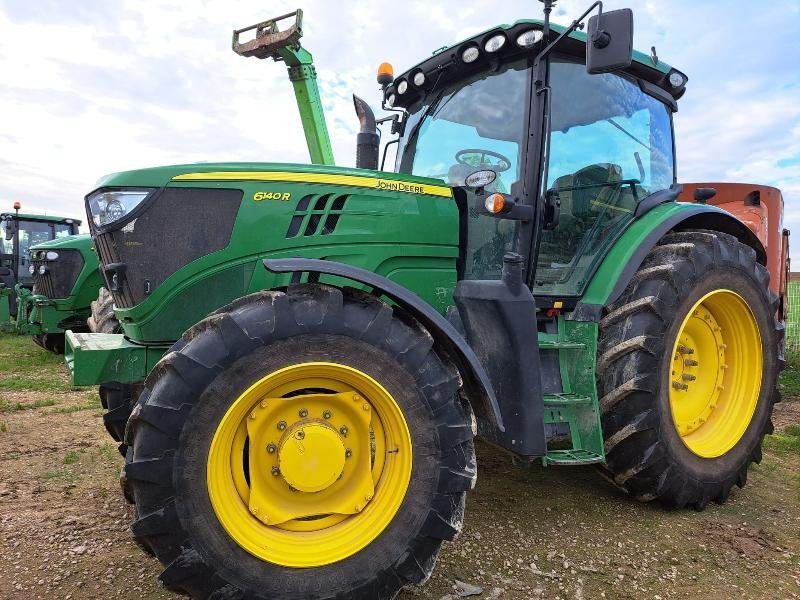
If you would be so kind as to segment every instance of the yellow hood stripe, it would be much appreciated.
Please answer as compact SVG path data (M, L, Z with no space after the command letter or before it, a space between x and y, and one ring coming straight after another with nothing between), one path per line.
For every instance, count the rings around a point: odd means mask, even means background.
M172 181L208 181L212 180L237 181L272 181L345 185L375 189L383 191L392 191L446 197L452 197L451 187L440 186L390 179L384 179L360 176L295 172L225 171L227 172L208 172L188 173L175 176Z

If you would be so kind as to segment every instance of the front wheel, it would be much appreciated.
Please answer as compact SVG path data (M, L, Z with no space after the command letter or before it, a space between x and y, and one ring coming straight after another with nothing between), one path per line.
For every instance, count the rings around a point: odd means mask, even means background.
M429 576L443 539L452 539L462 527L465 492L475 484L472 414L458 396L458 374L438 357L428 334L393 309L371 297L324 286L309 285L249 296L219 311L188 331L153 370L126 429L129 449L122 483L135 501L137 518L131 527L138 542L167 566L160 579L168 588L199 598L392 598L405 584L422 582Z
M760 462L762 437L773 430L770 418L774 402L778 401L777 378L782 362L782 329L775 319L777 299L768 289L769 274L756 260L755 252L732 236L720 232L688 231L668 235L651 251L618 302L610 307L600 326L598 366L600 401L608 469L615 483L642 500L658 499L670 506L703 508L710 501L723 502L734 485L744 486L750 462Z

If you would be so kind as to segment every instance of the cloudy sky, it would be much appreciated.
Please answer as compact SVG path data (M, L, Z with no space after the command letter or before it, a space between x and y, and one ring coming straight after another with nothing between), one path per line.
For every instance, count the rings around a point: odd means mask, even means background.
M162 164L226 160L308 162L307 154L291 86L281 64L238 57L230 50L230 31L303 6L305 17L303 45L313 53L338 165L353 165L356 124L351 98L353 92L378 105L374 75L377 64L388 59L399 72L436 50L496 24L541 17L541 5L533 0L519 0L488 3L483 0L411 0L390 4L371 1L264 0L0 0L0 209L9 208L13 200L21 200L25 208L85 218L81 198L104 173ZM646 51L655 44L659 57L688 74L690 81L676 118L679 181L748 181L778 186L785 192L787 225L795 230L795 265L800 262L800 1L754 2L750 0L609 0L606 10L630 5L635 15L635 47ZM553 20L566 25L588 5L590 0L561 0Z

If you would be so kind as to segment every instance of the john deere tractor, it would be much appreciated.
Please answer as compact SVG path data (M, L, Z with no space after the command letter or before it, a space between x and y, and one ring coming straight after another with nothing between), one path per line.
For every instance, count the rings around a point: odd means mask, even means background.
M17 302L16 331L21 334L32 336L35 342L51 352L64 353L64 335L67 330L82 332L96 331L112 333L121 330L113 312L113 302L110 295L104 287L98 259L90 235L83 234L65 237L33 246L29 251L29 269L33 278L32 288L16 285Z
M67 330L111 332L119 332L119 325L113 313L113 304L110 294L104 289L98 258L89 235L77 235L80 220L39 215L19 214L18 210L14 213L0 215L3 232L4 245L0 275L0 321L5 329L21 335L30 335L37 344L52 352L64 353L64 334Z
M543 18L494 27L430 56L395 79L384 66L380 76L386 118L377 119L365 101L354 99L361 126L356 169L333 166L310 54L300 46L301 11L233 33L237 54L284 61L295 89L314 165L271 163L207 163L160 167L108 175L85 197L92 232L123 334L67 334L67 360L74 383L114 391L118 438L125 456L121 487L136 509L131 531L141 547L165 565L160 580L167 588L199 598L392 598L402 587L428 579L443 541L453 539L463 527L465 496L478 475L473 445L476 434L524 464L540 459L546 465L597 465L609 479L638 499L698 508L723 500L746 481L748 465L760 459L762 437L769 432L782 349L780 299L769 287L776 254L764 247L781 218L770 221L770 236L758 236L735 216L708 203L715 189L699 186L689 202L679 202L672 120L688 78L656 57L632 51L632 12L603 12L599 1L567 28L549 24L549 0ZM378 126L381 122L393 132L394 171L379 170ZM760 195L760 201L781 214L780 196Z

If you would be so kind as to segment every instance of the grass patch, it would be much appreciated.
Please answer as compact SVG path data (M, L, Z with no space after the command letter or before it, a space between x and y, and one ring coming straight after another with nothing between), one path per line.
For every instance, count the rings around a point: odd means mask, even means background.
M63 357L48 352L33 343L29 336L20 336L0 333L0 390L29 391L67 391L71 389L66 380L63 364Z
M787 367L781 373L779 379L779 387L782 394L787 397L796 397L800 396L800 365L795 361L787 361Z
M12 403L7 400L0 398L0 412L14 412L18 411L29 410L46 407L53 406L58 403L53 399L40 399L28 404L24 404L20 402Z
M48 414L66 414L88 410L98 410L102 408L101 402L99 396L95 395L94 397L86 401L76 404L64 407L60 407L48 412Z
M118 449L115 445L106 442L102 444L97 448L97 452L100 457L105 460L112 463L116 464L120 458L120 454Z
M40 476L42 480L47 481L55 480L59 479L69 483L75 483L80 479L79 475L67 469L60 469L48 470Z
M79 453L75 451L68 451L65 455L63 461L65 465L69 465L74 464L79 461Z
M800 426L796 425L789 425L781 431L765 437L764 444L765 448L779 454L800 454Z

